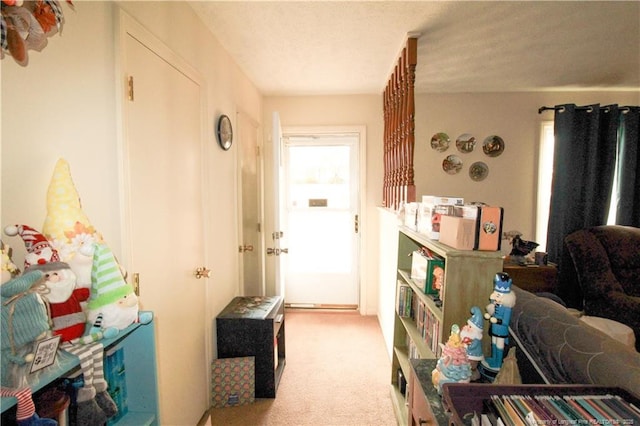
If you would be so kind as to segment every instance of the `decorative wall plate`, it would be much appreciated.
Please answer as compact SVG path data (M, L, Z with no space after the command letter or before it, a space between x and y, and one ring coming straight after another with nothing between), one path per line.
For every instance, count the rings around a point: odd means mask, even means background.
M484 162L475 162L470 166L469 171L469 175L472 180L477 181L481 181L485 179L488 175L489 171L488 166Z
M443 160L442 167L445 172L449 174L455 174L459 173L462 168L463 164L462 160L456 155L449 155Z
M486 137L483 143L483 151L487 156L492 157L496 157L502 154L505 148L505 144L503 139L499 136L495 135L491 135Z
M445 152L449 147L450 143L450 139L447 133L440 132L433 135L431 139L431 148L439 152Z
M459 151L463 153L468 153L472 152L475 146L476 142L476 138L472 135L468 133L461 134L456 140L456 146Z

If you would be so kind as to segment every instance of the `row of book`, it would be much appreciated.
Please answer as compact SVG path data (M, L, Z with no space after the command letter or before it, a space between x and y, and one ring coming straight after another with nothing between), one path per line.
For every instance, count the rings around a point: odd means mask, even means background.
M552 425L636 425L640 424L640 409L636 406L617 395L606 394L604 395L494 395L483 401L484 411L479 418L475 416L472 424L480 426L529 426Z
M416 313L415 317L417 329L425 343L436 356L438 356L439 349L439 342L441 341L440 326L440 322L431 310L426 305L422 300L418 300L415 311Z
M437 357L439 349L439 344L441 337L440 326L440 322L435 315L420 298L415 296L412 287L400 280L398 282L397 306L396 304L397 313L400 317L414 319L417 330L423 341ZM411 343L408 342L408 346L411 352Z
M422 357L418 348L414 341L411 339L409 335L407 335L406 338L406 343L408 350L408 355L410 359L421 359Z
M414 296L412 288L407 284L399 280L398 279L397 294L397 304L396 308L397 310L398 316L405 318L413 318L414 310L413 311L414 301Z

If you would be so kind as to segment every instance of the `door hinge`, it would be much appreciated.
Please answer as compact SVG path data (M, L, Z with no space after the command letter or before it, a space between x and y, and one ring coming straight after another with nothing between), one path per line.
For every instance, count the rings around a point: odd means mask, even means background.
M129 76L128 79L127 85L128 99L130 101L134 101L134 87L133 76Z
M256 146L256 156L259 157L260 157L261 154L259 153L261 153L260 146Z
M133 276L133 283L134 293L137 295L135 296L140 296L140 278L139 273L134 273Z

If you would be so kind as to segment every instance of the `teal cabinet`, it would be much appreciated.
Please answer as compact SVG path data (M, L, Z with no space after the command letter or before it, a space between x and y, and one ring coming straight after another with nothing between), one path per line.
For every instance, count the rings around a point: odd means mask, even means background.
M158 400L157 369L155 347L155 321L145 324L133 324L123 330L115 338L102 340L106 353L122 349L122 353L124 357L124 373L127 399L126 403L128 408L126 414L109 424L114 425L131 425L139 426L160 424ZM59 350L56 363L45 370L31 387L34 394L50 385L60 378L72 376L79 371L79 358ZM0 402L3 415L17 403L14 397L3 398Z

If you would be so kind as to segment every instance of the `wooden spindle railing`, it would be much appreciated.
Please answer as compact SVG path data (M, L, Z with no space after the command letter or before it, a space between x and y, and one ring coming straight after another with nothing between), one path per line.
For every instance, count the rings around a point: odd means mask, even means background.
M402 204L416 201L413 161L415 140L415 107L414 94L415 72L417 61L417 38L409 38L406 45L390 78L383 94L384 142L383 148L384 153L383 206L397 210Z

